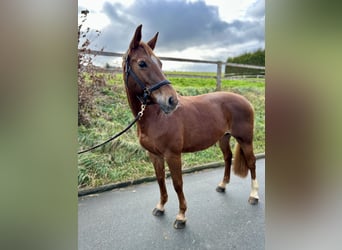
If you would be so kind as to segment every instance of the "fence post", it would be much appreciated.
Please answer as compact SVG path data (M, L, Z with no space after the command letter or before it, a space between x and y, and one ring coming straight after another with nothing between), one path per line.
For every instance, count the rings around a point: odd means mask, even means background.
M223 62L219 61L217 63L217 68L216 83L216 91L220 91L221 89L221 83L222 67L222 63Z

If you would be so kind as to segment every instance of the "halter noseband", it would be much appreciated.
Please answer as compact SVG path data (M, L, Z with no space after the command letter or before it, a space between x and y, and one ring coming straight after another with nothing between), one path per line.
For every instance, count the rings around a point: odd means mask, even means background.
M150 98L153 91L157 90L163 86L168 84L172 84L167 80L163 80L155 84L148 88L138 77L133 71L131 68L131 66L129 64L129 58L127 54L125 62L126 83L126 85L127 89L128 87L128 77L131 75L135 81L140 86L143 91L143 96L141 97L137 96L141 103L145 105L150 104L146 101Z

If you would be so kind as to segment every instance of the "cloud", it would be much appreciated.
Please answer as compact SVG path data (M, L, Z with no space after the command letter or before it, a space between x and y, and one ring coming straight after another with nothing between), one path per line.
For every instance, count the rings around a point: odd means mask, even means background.
M201 45L213 40L215 36L221 34L226 28L227 24L218 19L218 7L208 6L203 2L165 1L142 0L144 1L139 1L139 5L135 6L132 6L130 10L132 14L148 27L150 27L161 32L160 42L165 49L181 50L194 45Z
M137 0L130 5L125 5L118 3L105 2L102 9L104 14L110 19L110 24L103 29L100 37L98 43L103 44L106 50L118 52L125 52L136 28L139 24L143 24L143 40L147 41L158 31L160 32L157 47L158 51L166 55L168 51L184 51L194 47L200 47L215 51L216 48L227 48L231 46L240 47L244 44L251 44L251 40L261 48L264 43L264 0L258 0L252 4L245 14L246 18L242 20L235 20L231 22L227 22L220 19L218 9L216 6L207 5L204 1L185 1L179 0L169 1L147 0ZM197 55L197 58L206 58L220 55ZM229 55L221 55L226 58ZM220 53L225 50L219 49Z
M246 16L247 18L258 19L264 19L265 15L265 0L259 0L255 2L247 9L245 17Z

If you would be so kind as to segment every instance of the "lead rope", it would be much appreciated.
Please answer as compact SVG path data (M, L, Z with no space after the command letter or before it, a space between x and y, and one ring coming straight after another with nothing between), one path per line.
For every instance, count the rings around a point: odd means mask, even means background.
M115 139L120 136L124 133L128 131L138 120L140 120L144 113L146 106L147 105L143 104L141 106L141 111L139 112L138 113L134 120L123 130L109 139L102 143L85 150L80 151L76 154L81 154L92 150L97 148Z

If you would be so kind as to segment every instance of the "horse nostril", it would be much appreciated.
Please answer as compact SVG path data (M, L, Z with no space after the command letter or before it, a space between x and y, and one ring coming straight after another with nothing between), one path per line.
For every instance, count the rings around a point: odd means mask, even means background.
M159 103L160 107L164 113L168 114L172 112L177 107L178 103L178 99L175 95L175 97L171 96L164 101L165 102Z

